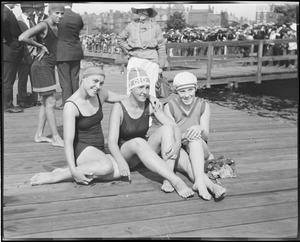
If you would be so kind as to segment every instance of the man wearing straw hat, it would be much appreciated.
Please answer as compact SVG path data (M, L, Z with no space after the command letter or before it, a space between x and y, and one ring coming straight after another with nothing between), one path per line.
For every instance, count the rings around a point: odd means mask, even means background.
M165 68L166 58L165 41L160 26L155 21L155 17L157 13L154 8L144 4L137 7L132 7L132 12L134 15L132 20L121 33L119 33L117 37L118 43L121 47L128 55L129 59L127 67L127 71L134 67L139 67L145 70L150 79L150 95L155 96L155 84L158 78L159 73L161 73L164 66ZM127 93L129 93L128 84L127 86Z

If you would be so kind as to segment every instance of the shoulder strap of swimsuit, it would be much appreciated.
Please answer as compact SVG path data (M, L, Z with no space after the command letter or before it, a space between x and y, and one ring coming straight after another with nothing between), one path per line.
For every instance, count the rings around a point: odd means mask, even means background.
M65 103L69 102L74 104L78 110L79 114L81 115L80 109L78 107L75 103L76 102L70 101L72 100L67 100Z
M99 103L99 109L102 108L102 104L98 93L97 92L97 96Z

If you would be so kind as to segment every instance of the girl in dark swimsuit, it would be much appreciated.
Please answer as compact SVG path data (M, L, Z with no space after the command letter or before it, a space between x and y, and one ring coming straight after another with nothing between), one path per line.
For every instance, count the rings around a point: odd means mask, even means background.
M102 106L103 102L115 102L124 99L127 95L118 94L102 88L105 77L104 71L99 67L93 66L89 66L82 70L82 80L79 89L69 98L65 104L63 113L64 127L64 133L65 151L68 167L64 168L57 168L51 172L39 173L31 178L31 185L39 185L49 183L55 183L75 179L76 182L87 185L93 179L98 178L102 180L108 180L120 177L117 165L110 155L104 153L104 138L101 123L103 117Z
M152 171L160 175L170 182L180 196L185 198L193 196L194 192L171 170L167 163L174 162L181 147L181 133L179 128L176 123L169 118L162 110L153 108L148 99L150 88L150 82L149 78L144 70L140 68L134 67L129 71L128 78L128 86L131 93L129 97L119 102L115 103L112 109L109 124L109 130L108 145L111 153L117 164L121 176L127 176L130 181L130 168L136 166L140 161L148 168ZM147 138L149 126L149 116L153 114L163 125L157 129ZM163 183L162 190L168 193ZM162 158L157 154L161 153Z
M37 55L34 60L31 68L33 91L38 92L42 98L42 104L40 109L38 125L34 140L37 143L48 142L52 144L53 146L64 147L64 143L57 130L55 112L54 110L56 101L54 94L56 90L55 69L58 33L58 25L63 17L65 9L63 3L51 3L49 6L49 16L48 18L22 33L19 37L19 41L25 42L26 44L37 47ZM45 136L44 131L46 122L48 123L52 134L52 140Z

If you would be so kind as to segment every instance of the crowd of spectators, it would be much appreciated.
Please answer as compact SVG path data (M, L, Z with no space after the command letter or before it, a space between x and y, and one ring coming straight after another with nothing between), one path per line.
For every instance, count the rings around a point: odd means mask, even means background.
M232 41L274 39L297 39L296 23L279 25L278 24L271 23L267 24L256 24L252 25L246 24L233 27L229 26L228 28L214 27L216 28L204 27L187 28L180 30L171 29L162 31L165 39L166 43L184 43L197 42L220 41ZM83 47L85 51L98 52L121 53L121 49L115 40L117 33L105 34L98 33L100 34L86 35L81 37ZM291 42L284 44L265 44L263 47L263 56L292 55L297 54L297 42ZM223 46L214 48L214 54L239 54L247 58L252 53L257 53L258 47L257 45L251 46L234 46L230 47ZM195 47L182 49L170 48L169 56L186 56L207 55L207 47ZM282 60L284 61L265 62L264 65L269 66L276 65L274 66L295 67L297 63L293 60Z
M222 28L212 28L206 27L186 28L181 31L172 29L163 33L166 40L166 43L184 43L197 42L220 41L233 41L250 40L295 39L297 38L296 25L295 23L287 25L272 24L259 24L251 25L245 24L241 26ZM297 42L291 42L284 44L265 44L263 47L263 56L288 55L286 54L295 55L297 52ZM256 53L259 46L255 46L247 46L227 47L223 46L214 48L214 54L241 54L245 57L248 57L251 52ZM171 56L186 56L207 55L207 47L194 47L196 48L171 50L169 54ZM291 67L295 67L295 60L290 61L267 62L264 64L268 66L272 65Z
M116 38L115 39L116 34L115 33L107 34L102 33L98 33L98 34L87 35L83 35L80 37L81 39L83 50L97 53L102 52L107 53L105 52L112 53L121 53L121 48L117 45Z

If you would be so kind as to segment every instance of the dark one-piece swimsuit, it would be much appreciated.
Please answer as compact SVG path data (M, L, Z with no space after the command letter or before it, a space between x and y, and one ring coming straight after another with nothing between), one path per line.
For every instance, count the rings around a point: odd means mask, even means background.
M75 164L78 157L85 148L89 146L92 146L104 152L104 136L101 123L103 116L102 107L100 99L98 93L97 95L99 106L98 111L94 114L90 116L83 116L78 107L74 102L70 101L65 102L72 102L77 108L80 116L76 117L75 132L74 142L73 143L75 159Z
M146 135L147 134L149 127L149 100L147 99L145 103L145 106L144 111L140 117L136 119L130 117L125 107L121 101L119 102L122 108L123 112L123 119L120 127L119 140L118 145L119 143L119 147L127 141L134 138L139 137L147 140Z

